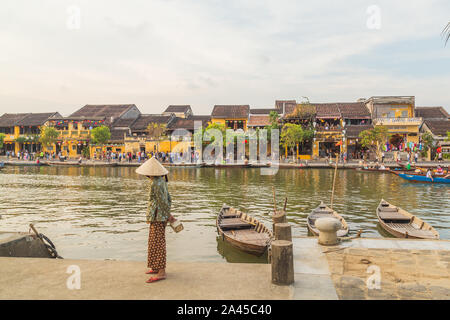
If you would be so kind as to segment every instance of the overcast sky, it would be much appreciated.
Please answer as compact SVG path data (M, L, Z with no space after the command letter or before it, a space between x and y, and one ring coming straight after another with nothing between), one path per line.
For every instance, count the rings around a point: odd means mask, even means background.
M0 112L45 112L56 111L68 115L86 104L136 104L142 113L161 113L169 104L190 104L195 114L210 114L214 104L248 104L256 108L273 107L276 99L301 99L304 95L314 102L346 102L377 95L416 95L416 106L444 106L450 112L450 43L445 47L440 33L450 19L450 0L370 1L361 0L271 1L193 0L61 1L2 0L0 11Z

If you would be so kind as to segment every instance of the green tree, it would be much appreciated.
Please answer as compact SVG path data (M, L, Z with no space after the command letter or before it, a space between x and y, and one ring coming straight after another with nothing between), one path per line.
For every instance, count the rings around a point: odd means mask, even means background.
M432 160L433 156L433 150L435 145L435 141L431 133L427 132L425 132L422 136L423 148L421 152L421 154L424 158L427 154L429 150L430 152L430 156Z
M279 115L276 111L272 111L269 113L270 125L266 127L269 127L271 129L278 129L279 127Z
M108 141L111 137L111 133L109 127L105 126L99 126L101 127L97 127L91 130L91 138L93 143L96 144L104 144L108 142Z
M295 148L297 144L302 142L304 138L304 132L301 125L294 124L290 123L285 123L281 131L280 137L280 141L283 148L287 148L290 149L293 154L293 159L294 157L294 148Z
M6 136L4 133L0 133L0 149L3 148L4 142L4 140Z
M220 131L224 140L222 142L225 149L226 143L226 128L224 124L218 123L210 123L206 129L202 128L201 130L197 130L194 135L195 138L198 138L198 135L201 135L203 146L207 145L208 144L217 145L218 143L214 137L210 134L207 132L211 129L215 129ZM211 140L210 141L206 141L205 138L210 138Z
M378 159L381 160L382 145L389 139L390 135L387 127L383 126L375 126L373 129L365 130L360 133L359 136L361 139L361 145L366 148L376 153Z
M447 131L447 137L446 141L450 141L450 131Z
M312 123L316 112L315 106L312 105L307 101L296 105L294 110L289 114L285 116L288 118L305 119Z
M89 146L85 146L84 148L83 146L82 152L82 156L86 158L90 158L90 150Z
M43 145L47 147L52 146L57 141L59 134L57 130L55 128L51 127L44 127L41 131L41 136L40 134L39 142Z

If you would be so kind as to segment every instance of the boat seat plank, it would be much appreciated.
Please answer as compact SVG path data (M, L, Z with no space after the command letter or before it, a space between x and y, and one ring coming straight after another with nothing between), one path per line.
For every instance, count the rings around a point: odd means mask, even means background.
M380 212L398 212L398 208L396 207L388 207L380 206Z
M397 212L393 212L379 211L379 215L382 220L397 221L406 222L410 222L411 220L412 219L408 217Z
M234 229L251 228L254 226L253 225L247 222L242 220L239 218L229 218L225 219L222 219L219 224L222 229L225 230Z

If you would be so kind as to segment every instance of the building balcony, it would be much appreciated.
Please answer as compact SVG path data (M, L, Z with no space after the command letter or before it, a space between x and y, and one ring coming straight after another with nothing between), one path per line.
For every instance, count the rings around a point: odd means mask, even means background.
M415 125L419 126L423 123L423 118L419 117L416 117L412 118L377 118L373 121L375 125L384 125L388 126L397 125L409 125L407 126Z

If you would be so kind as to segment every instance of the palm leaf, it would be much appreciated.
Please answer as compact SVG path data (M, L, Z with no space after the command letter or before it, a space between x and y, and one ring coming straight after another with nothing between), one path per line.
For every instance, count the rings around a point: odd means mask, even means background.
M450 21L446 26L442 32L442 37L444 38L445 44L446 45L450 38Z

